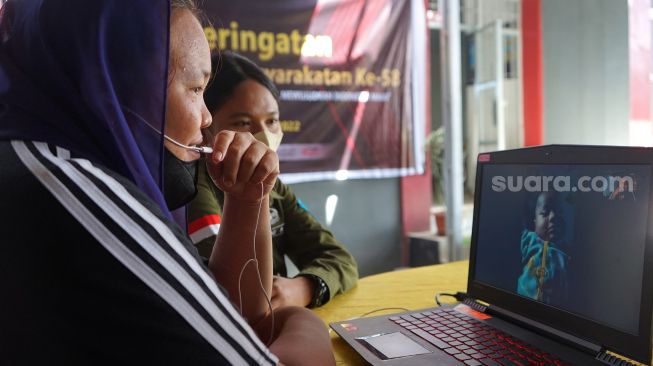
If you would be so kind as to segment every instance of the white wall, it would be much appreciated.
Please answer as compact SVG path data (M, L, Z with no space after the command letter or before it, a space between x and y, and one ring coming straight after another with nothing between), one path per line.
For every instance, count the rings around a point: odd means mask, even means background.
M626 0L542 0L543 66L544 98L544 143L593 144L627 145L629 141L628 37L628 9Z
M400 265L401 218L400 211L400 195L399 178L385 179L353 180L347 181L329 181L293 184L292 189L305 204L312 213L324 226L326 222L325 207L327 196L334 194L338 196L338 201L331 229L337 239L344 243L357 260L361 277L381 272L393 270Z

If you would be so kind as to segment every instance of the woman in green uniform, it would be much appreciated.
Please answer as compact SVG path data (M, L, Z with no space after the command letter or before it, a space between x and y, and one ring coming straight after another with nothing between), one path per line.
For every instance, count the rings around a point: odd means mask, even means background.
M270 217L273 240L274 270L275 274L272 291L272 303L274 308L291 305L298 306L318 307L329 301L332 297L349 289L356 284L358 277L357 264L352 256L339 241L312 216L288 186L278 179L270 195ZM257 65L240 55L227 51L213 56L212 61L216 74L203 96L214 121L207 133L212 135L222 130L249 132L274 150L278 148L283 135L279 121L278 91L272 82ZM221 221L221 209L224 195L211 180L204 167L202 163L198 178L198 194L189 206L189 234L202 255L210 255ZM287 270L284 260L284 255L288 256L299 270L299 275L287 279Z

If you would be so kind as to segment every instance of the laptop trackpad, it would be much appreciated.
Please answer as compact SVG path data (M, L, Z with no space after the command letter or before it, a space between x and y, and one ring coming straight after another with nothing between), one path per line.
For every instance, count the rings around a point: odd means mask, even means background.
M399 331L394 333L378 334L365 337L355 338L359 342L382 359L390 359L415 355L430 353L430 351L426 349Z

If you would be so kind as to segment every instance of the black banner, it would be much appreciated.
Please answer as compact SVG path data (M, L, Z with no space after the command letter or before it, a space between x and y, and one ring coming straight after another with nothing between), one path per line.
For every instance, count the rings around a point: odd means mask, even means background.
M284 137L279 153L284 182L293 182L310 180L385 177L422 173L424 161L422 145L425 119L426 29L423 2L415 0L322 0L318 1L296 0L257 1L252 0L209 0L203 6L213 25L204 29L211 49L229 49L247 56L262 67L281 92L280 112Z

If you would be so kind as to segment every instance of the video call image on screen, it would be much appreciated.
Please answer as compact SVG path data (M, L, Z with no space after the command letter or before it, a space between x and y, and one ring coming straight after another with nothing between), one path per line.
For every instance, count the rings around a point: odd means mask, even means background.
M648 165L519 165L487 164L482 167L482 181L476 257L475 280L570 312L635 335L638 330L644 255L649 204L650 169Z

